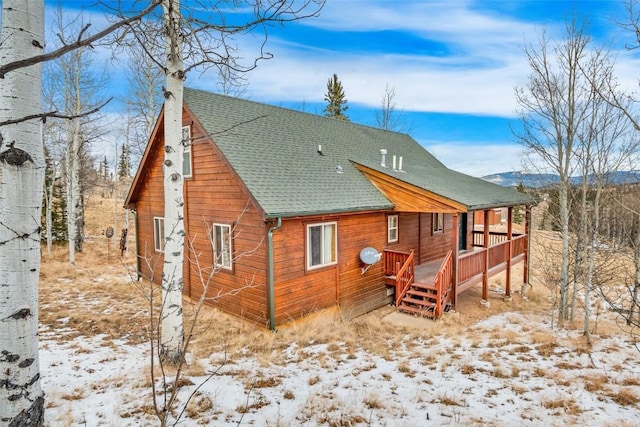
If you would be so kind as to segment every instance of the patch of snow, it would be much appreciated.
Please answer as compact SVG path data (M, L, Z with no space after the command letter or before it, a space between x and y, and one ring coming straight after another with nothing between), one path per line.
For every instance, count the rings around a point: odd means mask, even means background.
M624 389L640 397L640 387L636 381L624 386L624 379L640 378L639 354L624 335L595 337L591 351L578 351L570 343L580 337L579 331L553 330L544 318L532 314L506 313L487 318L457 336L438 335L433 337L405 336L387 358L361 349L348 348L345 343L290 345L268 364L246 352L219 366L223 354L213 353L208 358L192 360L212 376L188 376L193 385L183 386L179 393L179 408L199 388L192 400L199 410L182 416L181 425L255 426L344 425L396 426L439 425L617 425L640 419L640 409L637 405L622 405L611 399ZM149 381L149 344L128 345L121 341L107 341L105 336L78 337L65 341L55 331L43 329L41 339L41 373L47 401L45 420L47 425L133 426L155 424L158 420L142 409L152 404ZM550 337L550 343L531 340L535 332ZM602 383L598 388L590 385L599 378Z

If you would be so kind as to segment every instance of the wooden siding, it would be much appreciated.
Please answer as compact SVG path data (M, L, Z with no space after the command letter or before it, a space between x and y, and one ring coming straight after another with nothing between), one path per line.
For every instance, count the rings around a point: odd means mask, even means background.
M367 266L360 261L360 251L366 247L373 247L381 253L383 249L387 244L387 216L383 213L372 213L359 215L345 216L340 223L340 231L342 238L339 242L340 255L339 286L339 304L344 317L350 318L370 311L390 303L391 299L387 295L387 289L384 278L382 261L372 265L363 275L361 268Z
M432 213L399 213L399 237L398 242L385 245L385 248L396 251L407 252L416 251L416 263L419 265L443 258L449 250L453 250L453 244L455 235L458 231L453 229L453 216L450 214L444 214L444 225L443 232L433 233L432 228ZM472 248L473 215L467 215L467 249Z
M213 249L208 237L212 223L230 224L232 228L233 271L219 270L210 280L207 296L207 303L235 315L263 325L267 323L266 254L266 231L263 216L249 195L196 121L187 110L183 114L184 126L192 123L192 177L185 179L185 225L189 242L185 242L184 294L197 300L201 295L208 279L199 277L198 270L207 276L213 264ZM160 217L164 215L162 163L164 140L162 132L158 132L150 152L142 188L136 202L138 221L138 245L141 255L153 250L153 217ZM141 274L157 283L161 283L162 255L155 253L153 257L155 268L153 272L141 261ZM239 292L232 296L231 292Z
M355 316L382 306L388 303L381 262L374 265L364 274L361 273L360 251L369 245L381 251L386 239L386 215L382 213L368 213L370 214L329 216L284 220L281 228L274 233L275 316L277 325L308 314L314 311L339 306L346 316ZM316 269L306 270L306 226L312 224L333 221L337 224L338 264Z
M185 206L185 218L188 225L188 234L191 240L189 281L191 285L190 297L200 298L206 282L199 277L197 267L194 262L194 256L198 253L200 265L209 268L213 263L213 250L209 236L214 223L231 225L232 235L232 270L219 269L208 288L207 302L227 312L265 326L268 318L267 309L267 277L266 270L267 258L265 222L263 214L215 146L210 141L198 123L192 124L192 160L193 166L192 177L185 181L185 190L188 197Z

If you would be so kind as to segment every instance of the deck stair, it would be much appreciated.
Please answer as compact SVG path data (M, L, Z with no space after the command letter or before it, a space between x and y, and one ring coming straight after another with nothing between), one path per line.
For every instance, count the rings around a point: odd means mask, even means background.
M400 312L436 319L440 317L442 313L448 311L451 302L452 290L452 255L450 250L447 255L441 262L434 265L426 265L423 271L415 271L413 252L409 254L403 259L393 259L386 269L387 274L386 281L388 285L395 284L396 307ZM422 269L422 266L417 268Z
M415 282L406 290L405 295L397 306L399 311L424 317L435 318L436 309L438 300L437 295L437 289L435 285L436 284L420 283Z

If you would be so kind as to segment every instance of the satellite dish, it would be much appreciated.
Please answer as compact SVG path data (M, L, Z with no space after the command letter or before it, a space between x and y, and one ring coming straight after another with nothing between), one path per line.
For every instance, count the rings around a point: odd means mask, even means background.
M380 260L381 256L381 255L375 248L371 247L366 247L360 251L360 258L363 263L369 265L374 264Z

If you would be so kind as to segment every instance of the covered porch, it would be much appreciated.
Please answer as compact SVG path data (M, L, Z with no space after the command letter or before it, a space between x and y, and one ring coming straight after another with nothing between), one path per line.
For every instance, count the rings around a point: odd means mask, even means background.
M522 283L528 283L529 234L531 213L528 206L525 212L524 231L513 232L513 207L509 207L505 231L497 231L486 225L479 229L472 229L472 245L461 248L458 215L453 215L454 220L452 249L444 257L417 264L415 251L384 250L384 265L385 283L393 289L396 307L401 311L427 317L438 318L451 307L455 308L458 297L461 293L475 285L482 283L482 301L486 302L488 295L488 284L490 278L505 271L505 298L511 298L512 266L520 262L524 262ZM484 210L485 224L489 224L489 210Z

